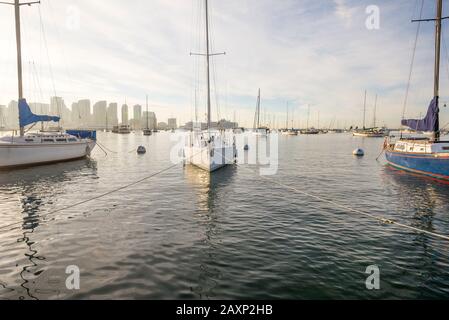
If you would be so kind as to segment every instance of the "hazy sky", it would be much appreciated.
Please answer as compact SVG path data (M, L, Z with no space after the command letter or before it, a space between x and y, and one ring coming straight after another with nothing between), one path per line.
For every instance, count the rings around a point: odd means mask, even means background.
M262 107L267 119L275 117L277 122L285 123L286 104L289 100L296 124L304 126L307 115L307 104L311 105L311 123L316 125L319 111L322 126L327 126L334 117L342 125L361 125L364 89L368 90L368 121L372 122L375 93L379 95L379 122L397 127L400 120L417 24L412 24L410 20L419 16L421 0L368 1L358 0L210 0L214 51L226 51L227 55L215 57L216 75L212 82L217 84L219 112L214 102L214 117L236 118L244 125L252 126L258 88L262 89ZM145 105L145 94L149 95L151 110L156 112L160 121L174 115L184 122L194 117L195 75L204 71L195 67L196 58L189 56L190 51L199 51L202 0L43 0L40 6L22 7L24 81L25 93L29 101L47 101L54 92L65 99L67 105L84 98L113 102ZM407 115L416 116L425 112L433 93L433 23L423 23L419 40ZM0 105L16 98L16 73L13 7L0 5ZM448 26L445 22L442 70L442 101L448 101L449 69L446 50ZM380 7L380 30L367 30L365 23L368 16L365 10L370 4ZM424 17L435 16L435 0L425 0ZM204 89L197 92L200 117L205 113Z

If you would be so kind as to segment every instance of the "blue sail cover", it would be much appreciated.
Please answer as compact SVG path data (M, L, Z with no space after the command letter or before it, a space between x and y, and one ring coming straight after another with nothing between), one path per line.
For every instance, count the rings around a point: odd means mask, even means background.
M26 101L26 99L20 99L19 102L19 121L20 127L24 127L31 124L39 122L51 122L49 121L59 122L60 118L55 116L41 115L36 115L32 113L30 108Z
M439 132L439 115L438 98L436 97L431 101L426 117L421 120L403 120L402 125L410 128L417 131L430 132Z

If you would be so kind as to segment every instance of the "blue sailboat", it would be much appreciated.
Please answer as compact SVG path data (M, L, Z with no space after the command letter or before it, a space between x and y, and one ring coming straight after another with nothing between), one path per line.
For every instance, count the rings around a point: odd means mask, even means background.
M403 120L402 125L416 131L422 131L430 134L432 138L402 138L395 142L386 141L385 145L386 157L389 165L398 169L442 180L449 181L449 141L444 141L440 140L439 99L440 65L441 39L441 23L444 18L442 16L442 0L437 0L437 13L435 19L416 20L419 21L435 21L435 68L434 95L424 119L419 119Z

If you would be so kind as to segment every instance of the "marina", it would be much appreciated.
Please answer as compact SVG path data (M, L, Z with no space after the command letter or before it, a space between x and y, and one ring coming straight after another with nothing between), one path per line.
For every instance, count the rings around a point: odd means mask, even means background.
M104 298L185 299L405 299L444 298L448 293L447 261L449 257L445 240L385 224L295 192L291 189L303 190L339 204L382 216L421 229L444 234L449 228L447 216L449 189L447 185L392 169L375 159L382 144L382 140L368 139L362 143L348 134L306 136L293 139L281 135L279 150L279 174L266 180L257 175L257 166L229 166L212 175L192 166L178 165L160 175L124 190L70 209L62 209L142 179L142 167L148 176L167 168L171 145L169 132L147 137L137 134L118 136L108 133L99 133L98 140L118 154L110 153L107 157L98 149L94 150L92 158L48 167L33 168L0 174L2 217L0 245L4 253L0 265L2 299L100 299ZM366 265L380 264L384 271L383 290L376 292L358 289L364 285ZM81 290L73 292L64 288L65 267L76 262L85 274ZM132 146L145 145L151 152L142 157L127 151ZM359 145L365 150L366 156L360 159L352 157L352 150ZM328 166L325 155L329 155L330 146L337 147L332 166ZM290 188L278 186L278 180Z
M448 102L449 60L446 44L448 4L442 0L416 0L415 5L401 3L364 6L350 1L280 3L248 1L244 6L234 1L199 0L166 2L143 1L125 10L121 1L97 2L98 9L83 1L71 8L71 0L20 1L0 2L0 45L7 47L1 62L0 105L0 300L180 300L179 315L207 317L218 311L208 306L195 307L186 301L373 300L440 300L449 299L449 169ZM110 26L119 11L134 24ZM235 314L251 307L223 304L223 310ZM271 304L257 306L265 316L274 310ZM57 27L65 28L64 38L57 34ZM380 26L385 9L385 29Z

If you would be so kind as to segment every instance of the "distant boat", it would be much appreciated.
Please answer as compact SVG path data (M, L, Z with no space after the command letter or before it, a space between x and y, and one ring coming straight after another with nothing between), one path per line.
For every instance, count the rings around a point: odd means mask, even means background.
M380 138L385 137L387 136L389 132L386 128L380 128L376 126L377 101L377 94L376 97L374 109L374 116L373 127L371 128L366 128L366 109L367 95L367 91L365 91L364 107L363 118L363 128L361 129L355 129L353 132L353 136L357 137L376 138Z
M131 133L131 129L129 125L120 125L118 126L114 126L112 132L118 134L129 134Z
M211 112L210 63L210 57L217 54L210 53L209 40L209 23L208 0L204 0L205 6L205 20L206 54L191 54L205 56L206 60L207 98L207 130L202 131L201 128L192 132L184 149L184 153L186 162L202 169L208 172L212 172L234 163L237 155L235 136L233 141L228 138L222 130L212 130L211 119Z
M269 133L269 128L264 126L261 126L260 122L261 100L261 90L259 89L257 101L255 118L254 121L254 128L253 133L259 136L267 136Z
M152 130L149 129L149 118L148 101L148 94L146 97L146 126L143 130L143 135L146 136L151 136L152 134Z
M436 26L435 31L435 49L434 92L434 97L431 102L426 115L424 119L410 120L403 120L402 125L417 131L428 132L432 132L432 138L401 138L395 142L390 139L385 142L386 156L389 165L398 169L418 174L429 176L437 179L449 181L449 142L440 140L439 99L441 40L442 0L437 0L437 12L435 22Z
M0 169L22 166L28 166L73 160L85 157L89 155L96 145L96 132L76 131L76 136L63 131L52 132L26 133L26 127L41 122L60 122L60 117L44 115L37 115L33 114L23 94L22 71L20 8L23 4L16 0L12 4L15 8L15 17L17 49L18 87L18 102L19 116L20 136L13 136L0 138Z

